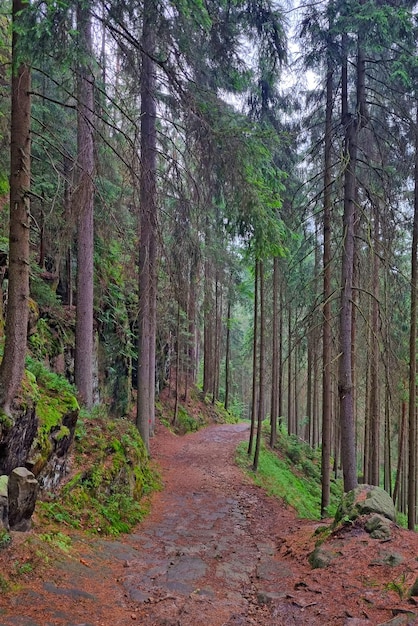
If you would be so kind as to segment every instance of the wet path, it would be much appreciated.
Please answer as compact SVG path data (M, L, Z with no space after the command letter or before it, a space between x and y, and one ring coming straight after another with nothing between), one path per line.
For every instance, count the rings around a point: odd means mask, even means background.
M233 454L239 440L247 437L247 424L212 427L185 439L177 439L176 445L169 446L173 458L158 456L164 468L165 489L155 501L152 514L141 527L140 533L128 538L133 551L127 561L123 584L129 598L140 605L140 621L143 626L157 624L191 626L202 624L208 626L248 624L272 624L269 604L287 596L281 584L293 575L289 565L276 558L276 537L270 538L259 525L257 518L262 517L265 523L265 496L244 478L241 471L233 465Z
M5 602L0 601L0 626L122 626L136 622L144 626L272 626L322 623L302 619L300 607L288 600L299 580L289 561L280 558L278 547L295 522L294 515L253 485L234 464L234 455L237 444L248 437L248 424L217 425L184 437L177 437L162 428L152 443L152 452L162 469L164 489L153 496L151 512L134 534L113 541L74 536L76 554L55 563L49 579L42 581L36 590L20 590Z

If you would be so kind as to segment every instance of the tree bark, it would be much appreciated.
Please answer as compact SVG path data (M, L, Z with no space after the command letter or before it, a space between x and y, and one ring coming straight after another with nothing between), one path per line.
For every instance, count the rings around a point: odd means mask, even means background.
M8 299L5 329L5 342L3 359L0 365L0 410L8 414L24 373L29 307L29 261L30 209L29 194L30 188L31 144L30 127L31 105L31 78L30 69L27 64L18 62L19 33L17 23L21 12L25 11L26 3L21 0L13 0L12 14L13 18L12 56L11 112L10 189L9 257L8 280Z
M156 182L156 171L157 167L156 150L157 142L156 133L155 70L152 58L154 47L154 34L153 29L155 20L153 0L144 0L141 54L141 159L140 182L140 229L139 274L138 365L137 426L148 451L155 401L155 326L157 223Z
M271 395L270 442L270 447L274 448L276 442L277 434L278 404L278 384L279 362L278 336L279 328L279 312L278 308L279 292L279 260L277 256L273 259L273 290L272 333L272 380Z
M229 295L227 307L226 336L225 361L225 397L224 404L225 410L229 411L230 385L230 358L231 336L231 298Z
M371 352L370 356L371 360L370 377L370 408L369 412L370 422L370 448L369 452L370 464L369 480L371 484L379 486L380 478L380 413L379 390L379 365L380 361L379 346L379 251L379 228L378 209L376 206L374 218L374 241L373 260L372 283L372 295L370 327L371 327Z
M333 85L333 74L330 60L328 60L328 66L326 88L325 153L323 215L323 338L322 355L323 366L322 379L322 435L321 468L322 475L321 482L321 516L324 517L330 502L331 454L332 387L331 370L332 357L331 300L331 222L332 166L331 150L332 144L332 107Z
M258 466L261 443L262 427L262 422L264 418L264 399L265 359L265 307L264 276L264 266L263 261L259 260L260 302L260 338L259 361L259 396L258 411L257 430L255 450L253 465L253 470L257 472Z
M83 62L79 68L78 101L77 117L78 121L77 135L78 151L78 184L76 196L78 207L77 240L77 298L75 344L75 381L81 401L87 408L91 408L93 401L93 290L94 228L93 224L94 194L94 151L93 128L94 106L94 84L91 69ZM92 46L91 17L85 4L78 2L77 7L77 23L80 39L80 46L84 59L92 58Z
M415 528L416 516L416 492L417 488L416 473L417 468L416 449L417 440L416 423L416 378L417 368L416 364L417 352L416 348L417 330L417 300L418 278L418 162L418 107L415 123L415 180L413 234L411 256L411 297L410 320L409 363L409 402L408 425L409 434L408 463L408 527L411 531Z
M253 328L253 348L252 371L252 396L251 417L250 434L248 448L247 452L250 457L252 453L256 420L257 398L257 360L258 338L258 294L259 272L259 263L257 260L255 264L254 299Z

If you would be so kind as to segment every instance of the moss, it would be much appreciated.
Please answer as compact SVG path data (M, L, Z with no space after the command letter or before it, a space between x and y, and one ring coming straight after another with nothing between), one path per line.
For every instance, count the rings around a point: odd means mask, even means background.
M70 432L69 428L65 426L61 426L60 430L56 433L54 433L54 438L56 441L60 441L66 437L68 437L70 436Z
M39 510L50 519L95 533L114 535L128 531L141 520L148 508L143 497L159 487L160 482L157 474L151 465L140 435L132 423L124 419L113 420L107 416L102 406L89 415L83 414L76 432L75 463L80 469L63 488L55 501L40 504Z
M5 411L0 410L0 428L8 430L14 425L14 422L12 418L4 412Z

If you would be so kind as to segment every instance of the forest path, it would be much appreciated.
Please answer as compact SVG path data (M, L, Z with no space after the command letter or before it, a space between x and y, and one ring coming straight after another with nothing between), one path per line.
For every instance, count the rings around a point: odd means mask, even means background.
M149 626L259 626L317 625L371 626L388 622L397 606L405 620L398 624L416 623L405 613L411 608L393 590L389 591L376 577L400 582L400 570L375 562L382 543L370 539L364 531L337 538L333 548L340 557L326 569L312 570L306 558L314 543L313 532L318 523L298 520L292 511L254 485L234 463L234 452L239 441L248 438L248 424L214 426L179 438L160 426L152 443L152 455L161 467L164 489L152 497L151 512L134 533L113 541L74 534L72 555L55 561L38 578L35 571L25 586L10 594L0 595L0 626L124 626L133 623ZM416 575L415 546L405 544L405 531L401 531L396 543L411 558L407 566L408 577Z

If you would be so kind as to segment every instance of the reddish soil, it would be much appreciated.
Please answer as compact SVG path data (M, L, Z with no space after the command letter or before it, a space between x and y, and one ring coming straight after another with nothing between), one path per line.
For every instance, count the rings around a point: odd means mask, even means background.
M418 606L406 594L418 575L418 536L393 525L391 540L373 540L359 524L339 532L324 544L336 556L327 568L313 570L307 561L315 543L314 531L321 524L297 519L293 511L268 496L235 466L233 461L235 446L248 435L247 425L212 425L197 433L178 438L160 426L152 443L152 454L161 468L165 488L153 496L149 515L133 534L113 540L88 537L62 529L73 538L70 554L39 540L38 534L46 530L36 528L28 535L15 536L12 546L0 553L0 566L3 573L13 571L16 588L0 594L0 626L125 626L134 622L146 626L236 626L323 625L372 626L389 622L393 625L418 623Z

